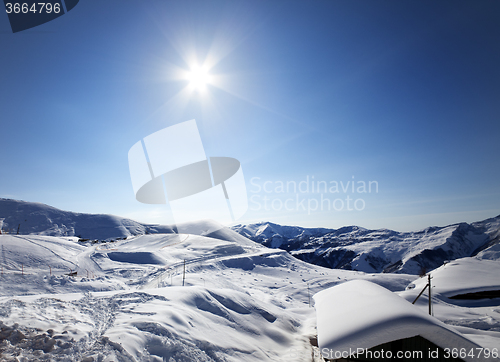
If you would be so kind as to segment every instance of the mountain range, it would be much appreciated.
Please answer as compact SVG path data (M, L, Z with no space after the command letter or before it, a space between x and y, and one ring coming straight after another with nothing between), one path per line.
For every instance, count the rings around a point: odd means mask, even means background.
M283 226L267 222L245 225L237 225L231 228L242 235L267 247L286 250L298 259L314 264L334 269L356 270L370 273L379 272L422 274L438 267L451 260L474 256L478 258L496 260L500 260L500 216L469 224L464 222L442 227L436 226L413 232L400 232L386 229L370 230L355 226L348 226L337 229L315 228L307 228L292 226Z
M285 250L296 258L309 263L333 269L355 270L370 273L398 273L421 274L439 267L448 261L471 256L482 259L500 260L500 216L482 221L471 223L460 223L442 227L435 226L413 232L400 232L386 229L370 230L356 226L348 226L337 229L285 226L267 222L235 226L217 231L208 236L224 240L234 240L238 232L241 242L252 243L247 239L271 248ZM45 204L0 198L0 229L5 233L26 235L30 234L52 236L76 236L84 239L101 240L115 240L137 235L174 233L174 226L146 224L117 216L100 214L88 214L63 211Z
M5 233L27 235L31 234L51 236L77 236L81 238L99 240L108 240L124 238L131 236L152 233L170 233L174 232L171 226L167 226L144 224L122 217L104 214L90 214L65 211L40 203L29 202L4 198L0 198L0 228Z
M0 296L0 361L114 361L119 362L142 361L258 362L322 360L319 341L315 295L351 281L375 283L409 301L408 306L426 314L429 302L425 292L412 307L428 279L404 272L439 264L442 257L476 256L454 260L432 271L432 306L436 321L485 349L498 348L500 337L500 311L498 301L500 261L483 259L498 259L499 218L473 223L430 228L414 233L400 233L388 230L368 230L353 226L339 229L303 228L264 223L220 228L214 232L214 221L193 221L192 233L174 234L174 227L144 224L116 216L83 214L63 211L41 204L0 198L0 261L1 267ZM341 313L347 324L358 323L367 330L371 328L359 311L366 305L355 299ZM486 294L494 299L463 299ZM372 271L387 271L390 264L397 273L376 273ZM309 262L329 264L329 269ZM395 333L390 323L387 331ZM308 263L298 259L308 257ZM345 261L337 262L342 254Z

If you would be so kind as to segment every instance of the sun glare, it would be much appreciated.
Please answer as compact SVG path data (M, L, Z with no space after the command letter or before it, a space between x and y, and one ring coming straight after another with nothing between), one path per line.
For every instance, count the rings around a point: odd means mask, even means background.
M206 85L210 83L210 76L207 69L203 67L197 66L194 67L190 69L192 70L188 73L187 78L189 82L189 85L196 90L201 90L205 89Z

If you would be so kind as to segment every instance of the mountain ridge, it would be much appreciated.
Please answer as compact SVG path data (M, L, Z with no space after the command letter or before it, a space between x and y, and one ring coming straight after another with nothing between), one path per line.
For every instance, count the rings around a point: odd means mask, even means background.
M421 274L439 267L446 261L471 256L488 259L500 259L499 245L500 241L500 216L469 224L464 222L448 225L443 227L433 226L415 232L402 232L386 229L371 230L356 226L348 226L337 229L315 228L303 228L295 226L283 226L268 222L263 222L246 225L236 225L231 228L244 236L267 247L283 249L289 252L298 259L321 266L337 269L357 270L367 272L391 272Z
M442 227L432 226L415 232L400 232L388 229L369 230L358 226L345 226L338 229L289 226L266 222L235 226L206 235L210 237L225 240L234 238L237 233L242 244L255 242L270 248L284 250L298 259L317 265L334 269L356 270L371 273L388 272L418 274L435 269L447 261L465 257L475 257L481 259L500 260L500 214L499 216L472 223L458 223ZM147 224L113 215L77 213L58 209L44 204L10 199L0 198L0 229L10 233L31 234L51 236L76 236L81 238L97 240L115 240L137 235L175 232L175 226Z
M12 233L17 233L19 228L19 234L32 234L52 236L76 236L87 239L109 240L150 233L173 233L173 227L166 225L145 224L129 219L112 215L79 213L61 210L45 204L4 198L0 198L0 229Z

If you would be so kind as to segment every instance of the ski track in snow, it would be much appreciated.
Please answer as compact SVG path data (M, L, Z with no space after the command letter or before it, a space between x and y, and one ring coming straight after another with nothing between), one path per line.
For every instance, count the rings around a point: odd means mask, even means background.
M58 254L48 247L29 239L28 238L16 235L17 236L13 236L13 237L25 240L28 242L36 245L47 250L55 255L56 257L61 259L65 261L70 264L74 265L76 269L77 265L78 264L73 262L69 260Z
M228 241L193 235L183 238L171 234L139 236L107 244L76 243L73 250L64 238L52 237L22 236L22 240L52 251L43 258L55 258L75 266L79 276L49 275L47 269L31 270L31 274L23 276L11 269L1 276L0 303L0 361L170 361L284 361L318 361L318 350L311 346L309 338L315 335L315 310L310 304L315 293L348 280L363 279L380 284L412 302L423 286L424 279L409 274L381 274L322 268L297 260L285 251L267 248L260 245L239 244L240 236ZM486 278L495 262L467 258L455 261L453 265L433 272L436 289L434 296L434 315L449 325L455 326L469 338L486 347L500 346L500 307L496 301L487 303L455 301L446 296L462 284L459 279L455 288L447 280L457 270L474 266L477 280L490 280L489 285L497 278ZM16 243L9 242L5 256L13 255L23 262L23 249L16 250ZM144 260L144 255L151 255L162 264L132 263L133 257ZM426 311L427 303L425 293L416 305ZM122 262L111 259L109 252L127 256ZM186 264L185 286L182 287L184 260ZM85 278L85 270L96 274L94 278ZM0 241L11 240L12 236L2 235ZM404 290L412 281L415 288Z

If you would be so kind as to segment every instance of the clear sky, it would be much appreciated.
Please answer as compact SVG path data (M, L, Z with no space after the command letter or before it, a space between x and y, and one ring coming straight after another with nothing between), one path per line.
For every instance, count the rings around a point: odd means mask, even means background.
M271 221L288 225L335 227L354 224L368 228L389 228L397 230L417 230L427 226L476 221L500 215L500 1L224 1L82 0L70 13L38 27L12 34L6 14L0 16L0 196L45 203L65 210L94 213L108 213L153 223L172 223L168 206L144 205L135 200L128 167L128 150L143 137L176 123L196 119L207 155L234 157L241 162L250 201L248 213L238 222ZM203 91L191 91L183 74L196 64L208 66L211 82ZM328 185L328 190L313 191L313 181Z

